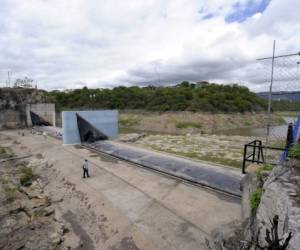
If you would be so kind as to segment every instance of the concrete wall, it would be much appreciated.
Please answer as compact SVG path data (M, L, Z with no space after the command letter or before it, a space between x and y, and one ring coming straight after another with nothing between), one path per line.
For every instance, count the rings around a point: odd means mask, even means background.
M77 113L110 138L108 139L115 139L118 134L118 110L100 110L96 111L63 111L62 114L63 141L64 144L81 144L77 122L76 113Z
M21 110L5 109L7 110L1 110L0 115L0 129L9 129L22 128L26 127L26 121L25 112Z
M49 122L54 126L56 126L56 122L55 115L56 117L55 108L55 104L49 103L39 103L35 104L27 104L26 106L26 110L27 122L28 126L32 126L32 125L30 114L30 110L44 119Z

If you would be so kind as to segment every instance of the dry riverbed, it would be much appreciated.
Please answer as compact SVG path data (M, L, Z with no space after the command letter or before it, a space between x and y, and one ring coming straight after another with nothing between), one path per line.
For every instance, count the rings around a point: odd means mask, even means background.
M121 111L120 113L119 124L121 132L134 132L132 131L149 132L163 134L199 134L201 133L212 134L219 131L230 129L251 128L264 127L267 123L268 117L266 113L240 113L216 114L200 112L179 111L177 112L165 112L161 113L157 112L137 111ZM276 113L272 115L272 125L277 125L284 124L285 122L281 113Z
M143 134L137 134L130 136L130 134L125 134L120 136L119 140L126 142L126 137L128 142L133 142L140 146L156 150L174 154L190 158L239 168L242 166L244 145L256 139L264 141L264 138L240 136L213 135L203 134L170 135L162 134L151 135ZM270 151L268 156L272 160L276 160L279 156L278 152ZM270 143L276 144L275 141Z

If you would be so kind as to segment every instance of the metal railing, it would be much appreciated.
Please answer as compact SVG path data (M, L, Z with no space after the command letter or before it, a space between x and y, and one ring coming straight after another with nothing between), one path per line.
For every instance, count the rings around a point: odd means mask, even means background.
M242 173L245 174L246 172L246 162L248 162L260 164L267 163L265 158L265 154L266 150L276 150L283 151L286 149L284 148L275 147L265 146L263 145L261 140L255 140L245 145L244 146L243 160ZM275 163L270 162L268 163L273 165ZM249 152L250 150L250 154Z

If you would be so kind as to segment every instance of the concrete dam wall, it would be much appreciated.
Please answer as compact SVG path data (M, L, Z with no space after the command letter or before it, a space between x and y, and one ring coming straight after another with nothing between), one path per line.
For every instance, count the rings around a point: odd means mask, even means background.
M48 100L45 95L45 91L34 89L12 88L0 88L0 129L8 129L21 128L31 126L31 122L28 116L27 104L29 107L33 107L35 111L42 114L41 107L35 104L40 103L44 103ZM53 123L53 119L48 122ZM48 115L47 114L45 120L47 120ZM51 108L51 113L53 110Z

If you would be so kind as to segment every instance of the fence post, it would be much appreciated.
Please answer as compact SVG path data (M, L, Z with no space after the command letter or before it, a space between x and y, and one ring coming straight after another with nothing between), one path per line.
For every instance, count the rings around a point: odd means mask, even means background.
M289 149L293 144L293 123L289 123L287 132L286 145L287 150L289 150Z
M247 145L244 145L244 153L243 160L242 173L245 174L246 173L245 170L246 157L247 149Z

